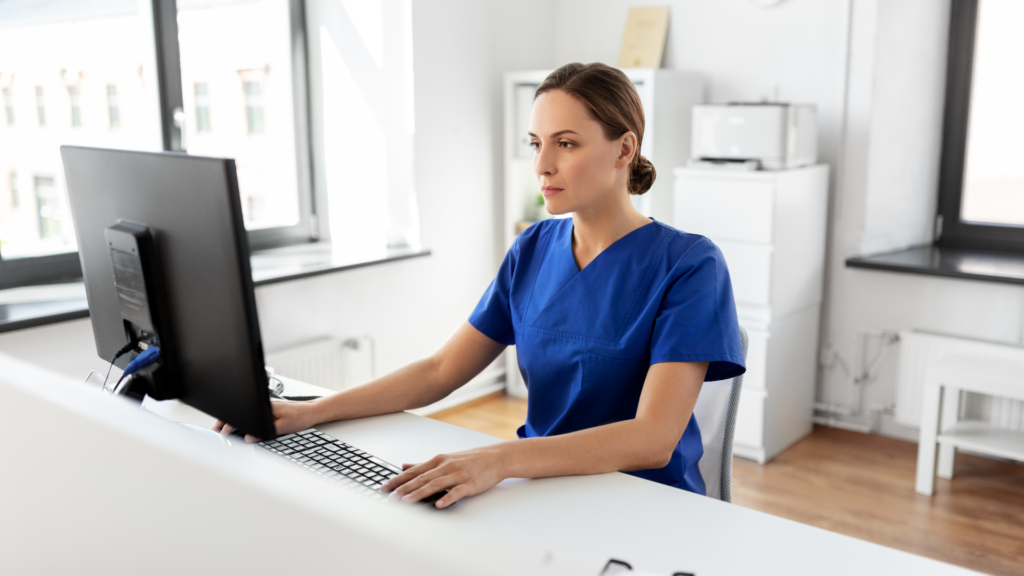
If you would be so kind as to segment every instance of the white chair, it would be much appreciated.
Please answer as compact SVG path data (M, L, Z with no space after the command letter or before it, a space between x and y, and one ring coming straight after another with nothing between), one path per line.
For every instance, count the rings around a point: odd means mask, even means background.
M743 378L741 375L728 380L704 384L697 400L693 413L701 432L704 453L698 464L699 469L705 483L707 496L731 503L731 484L733 437ZM745 360L747 354L748 338L746 331L740 326L743 355Z

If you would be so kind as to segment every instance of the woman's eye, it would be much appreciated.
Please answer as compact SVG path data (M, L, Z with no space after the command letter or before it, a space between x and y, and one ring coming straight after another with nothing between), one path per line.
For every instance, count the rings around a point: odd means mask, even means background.
M564 148L569 148L575 146L575 144L571 142L567 142L563 141L558 144Z
M540 145L540 143L535 141L531 141L528 145L535 151L539 149Z

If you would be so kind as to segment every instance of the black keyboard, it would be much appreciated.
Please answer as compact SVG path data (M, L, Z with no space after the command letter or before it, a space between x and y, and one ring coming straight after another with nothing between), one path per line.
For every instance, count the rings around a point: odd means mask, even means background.
M381 484L401 473L401 469L357 448L314 429L309 429L296 433L282 436L274 440L261 442L259 445L271 452L286 458L372 499L380 499L386 496L380 489Z

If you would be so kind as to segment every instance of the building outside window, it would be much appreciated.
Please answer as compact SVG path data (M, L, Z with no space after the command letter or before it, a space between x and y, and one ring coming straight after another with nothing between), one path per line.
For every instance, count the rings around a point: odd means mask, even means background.
M81 119L80 96L78 86L68 86L68 90L71 108L71 123L72 127L82 127Z
M3 88L4 105L5 103L6 121L8 126L12 126L14 123L14 119L13 96L11 87Z
M113 129L121 127L120 115L120 111L117 92L117 86L113 84L108 84L106 87L109 122L109 127Z
M0 289L14 286L32 276L31 282L65 279L78 268L75 235L61 172L60 146L64 144L135 150L157 151L163 149L156 58L150 3L132 1L62 2L15 2L16 6L0 9L0 93L4 109L0 110ZM118 113L114 120L121 124L120 114L131 119L113 132L103 120L105 88L109 85L117 86ZM17 129L3 129L4 120L11 125L17 104Z
M264 116L262 92L261 82L247 81L243 83L245 95L247 124L249 134L264 133Z
M9 184L11 207L12 209L16 209L20 207L20 201L18 188L17 173L13 171L9 173Z
M199 83L197 82L194 87L196 114L196 128L197 132L211 132L208 84L204 82Z
M37 112L38 124L41 128L46 125L45 110L45 105L43 89L41 86L36 86L35 89Z

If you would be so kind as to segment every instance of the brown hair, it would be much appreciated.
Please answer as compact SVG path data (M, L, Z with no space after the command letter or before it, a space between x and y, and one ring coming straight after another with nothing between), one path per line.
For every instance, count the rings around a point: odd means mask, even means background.
M656 178L656 170L651 162L638 153L643 139L645 122L643 108L638 94L633 84L621 70L601 63L571 63L563 66L549 74L536 90L534 99L551 90L560 90L580 100L587 108L591 116L603 126L606 138L614 140L631 131L637 136L637 149L630 166L628 188L629 194L640 195L649 190Z

